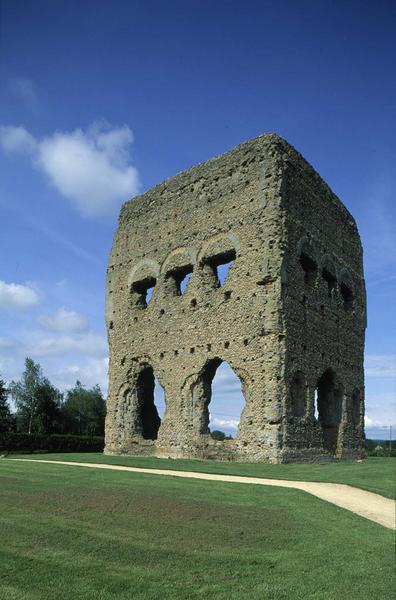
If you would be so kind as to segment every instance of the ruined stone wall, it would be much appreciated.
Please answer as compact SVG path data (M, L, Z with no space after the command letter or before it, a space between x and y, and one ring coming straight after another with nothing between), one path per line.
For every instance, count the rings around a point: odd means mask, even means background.
M111 454L126 453L278 462L284 460L308 460L340 453L338 437L334 450L327 442L327 432L313 417L313 388L327 368L335 369L334 377L341 381L346 399L359 390L359 414L348 405L343 414L342 446L355 454L360 443L363 412L362 356L363 340L362 308L364 301L359 240L351 217L305 161L282 139L272 133L247 142L228 153L178 175L124 205L109 261L107 284L107 323L110 352L110 373L105 452ZM212 379L221 361L228 362L242 382L245 404L236 441L216 442L209 437L208 418ZM336 265L337 290L344 278L353 289L354 309L342 312L338 293L330 305L319 279L306 282L300 256L303 248L321 267L328 254ZM153 402L153 378L155 374L165 391L166 412L161 424ZM224 285L218 285L217 266L228 261L234 261ZM180 281L191 271L191 277L184 293L180 293ZM293 407L303 393L305 399L297 417ZM326 403L332 403L327 389L335 390L325 377ZM153 288L151 301L146 305L146 289ZM326 210L330 213L326 223L318 214ZM296 382L295 374L301 372L305 380Z
M282 460L324 459L328 454L346 458L362 456L363 450L364 407L364 380L363 365L364 335L366 324L366 306L361 244L355 221L340 201L306 161L290 146L284 157L283 197L286 220L287 240L284 266L287 276L282 289L282 300L286 346L285 368L287 392L285 399L283 418L283 441Z

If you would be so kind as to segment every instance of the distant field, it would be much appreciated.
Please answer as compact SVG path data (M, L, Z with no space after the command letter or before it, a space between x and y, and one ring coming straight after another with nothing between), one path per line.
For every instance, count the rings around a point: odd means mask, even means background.
M160 477L150 475L96 470L44 464L0 460L0 527L2 538L0 549L0 598L10 600L132 600L171 600L205 598L220 600L239 599L268 600L393 599L394 582L393 533L383 527L296 490Z
M179 459L175 460L146 457L111 457L98 453L66 453L62 454L46 454L20 455L24 458L41 458L49 460L62 460L80 462L89 462L152 468L170 469L222 474L299 480L340 483L344 483L374 492L390 498L396 498L396 458L368 458L361 462L357 461L320 464L296 464L274 465L212 461L190 460Z

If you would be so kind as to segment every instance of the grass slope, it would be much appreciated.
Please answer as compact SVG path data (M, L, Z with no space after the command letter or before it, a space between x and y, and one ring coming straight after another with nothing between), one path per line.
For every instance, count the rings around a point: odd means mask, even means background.
M0 527L3 542L0 547L0 597L9 600L113 600L171 600L205 598L214 599L292 600L393 599L394 582L392 545L393 533L383 527L296 490L155 477L151 475L81 469L71 467L0 460Z
M106 456L100 453L64 453L62 454L48 454L20 455L24 458L28 458L82 462L102 463L137 467L182 470L199 472L293 480L344 483L374 492L390 498L396 498L396 458L369 458L361 462L337 462L321 464L288 464L278 465L243 463L179 459L173 460L148 457L116 456L118 457Z

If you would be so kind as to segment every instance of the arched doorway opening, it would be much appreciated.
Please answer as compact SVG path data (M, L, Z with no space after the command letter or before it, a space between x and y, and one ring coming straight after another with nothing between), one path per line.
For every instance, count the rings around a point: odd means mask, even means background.
M195 428L199 434L211 434L216 439L235 438L238 432L240 416L245 404L245 400L243 392L243 384L228 363L217 358L207 363L201 373L193 391L194 415ZM217 435L212 432L223 432L225 436Z
M318 381L315 393L315 403L317 406L318 421L322 430L324 445L327 450L332 454L336 453L340 425L342 413L343 390L343 386L338 380L335 373L332 369L328 369L323 374Z
M143 369L139 372L136 383L138 417L140 422L141 433L144 439L153 440L157 439L160 426L165 410L165 396L164 391L155 376L153 369L150 365L145 365Z

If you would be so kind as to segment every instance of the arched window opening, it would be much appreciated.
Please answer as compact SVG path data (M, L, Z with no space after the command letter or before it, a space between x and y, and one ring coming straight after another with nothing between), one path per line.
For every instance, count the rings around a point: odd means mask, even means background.
M192 274L193 270L193 266L190 264L183 266L173 269L166 274L167 290L170 295L181 296L185 291Z
M220 431L226 435L223 439L237 436L241 412L245 404L241 381L228 364L217 359L208 362L201 375L193 391L194 415L195 426L199 433L206 434ZM217 433L213 436L219 440L223 437Z
M175 280L177 288L177 294L182 295L185 291L192 274L193 270L193 265L186 265L186 266L178 269L174 271L173 276Z
M324 267L322 271L322 275L324 279L327 283L328 289L328 295L330 299L333 295L337 282L336 274L329 269L325 267Z
M155 386L154 389L154 399L158 414L162 422L164 417L166 408L165 401L165 392L163 388L156 377L154 379Z
M220 286L223 286L229 274L229 272L231 268L234 264L234 260L225 263L217 266L217 275L219 282Z
M138 417L140 421L141 431L143 438L153 440L157 439L162 417L165 411L165 397L164 392L155 377L152 367L148 365L139 373L136 384L138 411Z
M318 419L323 434L324 446L330 453L334 454L337 446L340 421L341 421L343 391L342 387L336 378L334 371L328 369L320 378L317 385L317 397Z
M152 277L148 277L143 280L132 283L131 292L132 304L137 307L146 308L149 303L151 299L154 288L156 284L156 278Z
M148 305L151 300L155 285L155 284L148 288L147 287L145 301L146 306Z
M180 281L179 286L180 294L182 295L185 291L190 280L192 273L192 268L191 271L185 274L182 280Z
M347 283L343 282L340 285L340 292L343 300L344 306L345 309L348 310L352 309L353 305L354 295L353 297L353 292L351 288Z
M360 393L358 389L354 389L351 399L351 414L352 424L354 427L358 427L360 423L361 409L361 398Z
M319 421L319 417L318 402L318 392L317 387L314 391L314 419L317 421Z
M304 280L306 284L312 284L315 282L317 274L317 263L304 249L301 253L299 258L300 264L304 272Z
M234 249L229 251L211 258L207 261L211 266L213 270L216 277L217 283L217 287L223 286L225 282L229 275L230 270L234 264L236 257L236 253Z
M305 416L306 406L306 382L304 374L300 371L297 371L293 377L290 387L291 411L292 416L295 417L300 418Z

